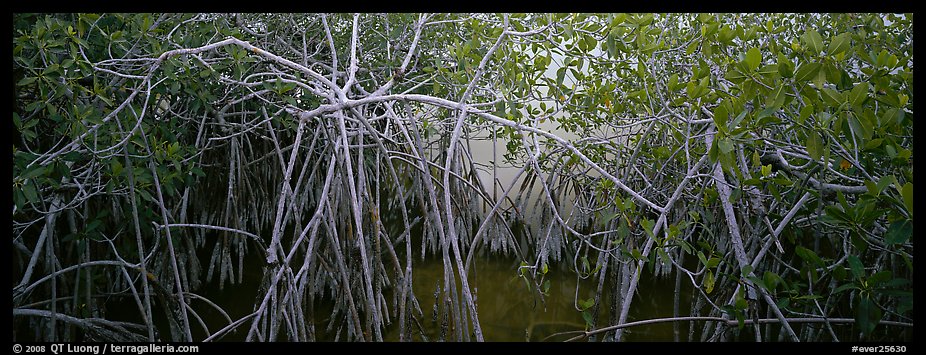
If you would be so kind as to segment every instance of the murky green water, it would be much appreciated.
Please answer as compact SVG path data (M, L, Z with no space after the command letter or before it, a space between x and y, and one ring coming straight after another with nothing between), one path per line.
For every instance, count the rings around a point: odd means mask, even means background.
M562 341L576 334L553 335L562 332L586 330L586 322L574 303L577 294L579 299L594 297L598 281L577 279L572 272L555 267L551 268L545 278L551 281L549 291L541 298L535 290L529 290L524 278L519 278L517 271L520 261L512 258L487 256L473 260L469 281L474 290L480 322L486 341ZM443 287L443 263L438 259L421 261L417 257L413 262L413 287L423 314L419 319L428 341L439 341L440 321L434 322L435 291L438 286ZM203 291L202 295L209 298L225 309L234 320L250 313L261 277L260 268L246 268L244 284L225 286L224 290L219 290L214 279ZM672 316L674 278L656 279L644 276L630 312L630 320ZM671 322L646 326L635 327L625 334L625 341L674 341L673 327ZM315 306L317 340L331 341L335 339L335 334L324 332L331 309L331 300L317 300ZM217 312L198 305L193 301L200 314L213 331L229 323ZM244 341L248 327L244 326L224 337L222 341ZM384 340L398 341L398 324L394 321L385 331ZM607 307L602 307L598 323L606 323L609 315ZM690 296L683 294L681 303L683 315L687 312ZM425 340L416 326L412 325L413 341ZM682 323L680 340L686 340L688 331L686 325ZM193 327L194 337L206 335L200 327ZM447 340L453 340L454 331L448 331Z
M520 261L501 258L485 258L474 261L469 281L473 289L482 330L487 341L535 341L557 332L580 329L584 329L585 323L580 313L572 304L578 284L581 297L592 297L592 282L584 281L577 282L576 277L569 277L561 272L551 271L546 276L552 282L546 296L541 297L535 290L530 290L524 278L519 278L517 271ZM440 323L434 321L431 315L435 303L434 292L438 284L442 284L443 266L439 260L420 262L415 265L413 283L415 293L426 316L422 323L427 329L429 338L437 339ZM398 339L398 334L389 334ZM396 328L390 333L397 333Z

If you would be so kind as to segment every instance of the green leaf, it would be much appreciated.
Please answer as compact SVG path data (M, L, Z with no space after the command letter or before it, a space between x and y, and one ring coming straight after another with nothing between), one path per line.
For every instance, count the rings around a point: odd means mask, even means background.
M502 117L504 117L507 110L506 111L505 101L503 100L499 100L495 105L495 115Z
M672 74L669 79L668 82L668 88L673 91L676 90L677 86L678 86L679 78L678 74Z
M912 281L908 279L899 278L895 278L885 283L884 284L885 287L902 287L904 286L912 283Z
M22 129L22 123L20 115L16 112L13 112L13 119L15 127L20 130Z
M745 278L746 277L752 273L754 269L752 265L748 264L744 266L743 266L741 270L741 274L740 275Z
M590 35L586 34L583 39L586 44L587 49L593 49L597 47L598 45L596 38Z
M816 77L813 78L812 81L814 83L815 87L819 89L824 88L824 84L828 81L826 81L826 75L825 70L819 70L817 73Z
M773 89L774 94L768 96L766 102L767 108L756 118L760 118L770 116L776 116L778 110L785 102L787 98L787 95L785 86L780 86L777 90Z
M689 217L694 221L697 222L700 218L700 214L698 211L690 210L688 212Z
M619 216L619 212L614 211L616 212L604 212L602 216L602 221L601 219L602 225L608 226L606 225L616 217ZM606 180L609 181L611 180Z
M781 280L780 276L772 272L766 271L763 276L763 282L768 289L769 290L774 292L774 291Z
M823 142L821 136L816 132L813 131L808 133L808 136L806 144L806 148L811 158L816 161L820 160L823 154Z
M22 191L14 189L13 192L13 199L14 203L17 208L17 210L22 210L23 207L25 203L25 198Z
M849 205L847 199L845 198L845 194L838 190L837 195L837 200L840 204L841 208L846 211L849 211L850 206Z
M747 64L750 71L753 71L757 69L761 63L762 59L762 54L758 48L752 47L754 48L749 49L745 57L745 63Z
M820 217L822 221L834 224L847 226L852 224L853 222L852 218L847 215L842 209L834 206L828 206L824 208L826 213Z
M729 27L725 26L722 26L719 31L718 36L718 40L723 43L725 44L729 44L735 36L735 31Z
M194 167L196 166L192 167L190 171L195 175L199 177L203 177L206 175L204 171L198 167Z
M594 298L587 298L589 299L581 300L580 301L580 306L583 310L588 309L594 306Z
M794 72L794 64L788 57L781 53L778 53L778 67L779 73L782 77L789 78L793 76Z
M154 202L156 201L148 191L143 189L138 189L140 190L136 190L141 196L144 200L150 202Z
M772 165L770 164L766 165L763 165L761 168L761 175L764 177L766 177L770 175L772 171Z
M86 154L84 154L78 151L72 151L63 155L62 158L66 161L72 162L76 162L80 160L82 157L86 157Z
M913 216L913 185L911 182L907 182L901 189L900 192L902 196L905 206L910 216Z
M854 283L849 283L841 285L832 291L833 294L837 294L845 291L848 290L858 289L857 285Z
M47 170L48 169L44 166L36 165L29 170L24 173L20 176L23 179L31 179L45 174Z
M885 271L880 271L870 276L866 281L872 286L879 286L887 282L893 278L893 273L889 270L883 270Z
M909 97L905 94L899 94L898 97L898 103L900 107L905 107L909 100Z
M777 64L771 64L763 66L760 70L759 68L758 73L767 77L768 77L773 74L778 73L780 72ZM783 89L784 87L785 86L780 87Z
M587 325L587 326L591 326L594 322L593 323L593 318L590 312L586 311L584 311L580 314L582 314L582 317L585 321Z
M727 125L727 121L729 117L730 113L729 113L726 105L727 101L726 99L722 104L716 106L712 114L713 114L712 118L716 126L722 130L722 131L726 129Z
M870 122L865 118L853 115L854 116L849 117L848 122L857 137L863 141L860 144L869 140L870 140L873 134L873 128Z
M737 294L735 302L735 308L738 310L744 310L748 308L748 302L742 294L742 288L740 294ZM738 315L738 316L742 316L742 315L741 311Z
M701 45L700 41L691 41L691 42L686 48L686 52L685 50L686 55L690 55L692 54L699 49L700 49Z
M800 37L804 43L813 53L815 55L824 50L823 40L819 33L814 29L809 29Z
M714 276L712 271L708 270L706 274L704 279L703 284L705 288L705 292L709 294L713 291L715 283L715 281Z
M802 259L806 262L814 266L819 266L823 264L823 262L816 253L808 249L801 246L795 246L795 253Z
M124 167L123 166L118 159L113 159L111 164L112 174L114 176L120 176L122 172Z
M167 146L167 153L168 155L172 155L176 154L179 150L180 149L179 142L174 142Z
M856 306L856 322L862 334L862 338L867 338L867 336L873 332L880 321L882 317L882 310L868 297L862 296L864 297L860 297L859 302Z
M699 97L703 95L702 94L700 88L695 82L696 81L691 81L687 83L686 88L686 93L690 99L695 99Z
M719 139L717 140L718 144L718 148L722 154L727 155L725 154L730 154L734 148L734 146L732 142L731 142L729 138L724 137L724 138Z
M811 80L816 77L821 67L821 63L803 63L797 71L795 75L796 81L801 82L805 82Z
M617 50L616 43L616 37L617 35L613 29L607 36L606 42L607 50L612 58L616 58L619 54Z
M649 219L643 219L640 223L640 225L644 230L651 237L653 237L653 230L655 226L655 222Z
M851 91L849 95L849 99L851 104L855 106L860 106L864 103L867 98L869 85L866 81L855 86Z
M702 264L706 265L709 262L702 251L698 251L697 256Z
M806 120L808 118L814 113L814 106L809 104L804 106L801 110L797 120L799 124L803 124Z
M788 298L780 298L778 302L777 301L777 306L782 309L786 309L789 307L790 303L790 299Z
M821 95L826 103L834 107L838 107L844 102L844 98L842 94L835 90L828 88L822 88L822 95Z
M876 184L876 191L875 196L879 195L883 190L892 184L896 184L897 180L893 175L886 175L882 176Z
M833 55L844 52L849 49L850 45L850 34L844 33L833 38L832 42L830 42L827 52L829 55Z
M566 66L564 65L564 66L559 68L557 71L557 76L556 81L557 87L562 87L562 84L564 80L566 71Z
M17 81L16 86L23 86L28 85L34 82L39 78L37 77L25 77L18 82Z
M855 255L849 255L847 259L852 273L855 278L860 278L864 276L864 268L859 258Z
M102 220L96 219L89 223L88 223L85 229L88 232L95 231L102 224Z
M880 124L883 125L895 123L898 124L902 122L904 118L905 114L903 110L896 108L892 108L885 113L882 117Z
M38 195L34 183L30 181L24 185L22 190L25 197L27 201L35 203L39 202Z
M913 151L905 148L901 148L899 152L897 152L897 156L896 159L901 161L905 161L909 159L912 155Z
M880 138L875 138L877 139L873 139L865 144L864 149L867 150L872 150L878 148L884 141L884 140Z
M832 272L833 278L838 281L841 281L845 279L847 271L844 267L840 265L837 265L833 267Z
M737 69L735 68L731 68L730 70L725 73L725 79L738 84L741 83L747 79L748 79L748 76L742 73Z

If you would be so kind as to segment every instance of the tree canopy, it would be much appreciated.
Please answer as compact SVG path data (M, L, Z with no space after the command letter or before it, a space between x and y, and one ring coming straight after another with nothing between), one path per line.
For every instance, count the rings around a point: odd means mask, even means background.
M524 261L516 271L541 298L550 286L544 275L554 266L597 281L597 297L574 300L588 323L577 338L621 341L642 273L671 277L694 291L689 316L675 310L671 317L701 317L689 340L726 340L736 331L769 341L912 339L913 276L913 14L81 14L15 14L13 18L13 307L15 338L43 340L212 341L238 330L250 341L312 341L327 334L339 339L383 341L388 328L398 328L399 340L420 340L422 312L411 284L416 256L433 255L443 262L443 283L439 285L441 340L485 340L467 271L482 253L501 253ZM206 283L239 284L250 269L263 275L251 309L234 317L198 292ZM489 139L503 147L488 165L469 148L473 139ZM132 306L131 320L113 318L105 309L118 299ZM515 181L504 185L493 173L503 164L517 170ZM226 324L206 324L198 314L217 310L227 318ZM331 309L318 308L322 299L334 301ZM318 330L312 318L329 322Z

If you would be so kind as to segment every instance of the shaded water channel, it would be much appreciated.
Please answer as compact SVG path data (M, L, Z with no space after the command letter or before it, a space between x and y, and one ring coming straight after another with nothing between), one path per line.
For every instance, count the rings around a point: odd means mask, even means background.
M478 314L486 341L561 341L576 335L559 333L586 330L586 322L574 302L578 299L586 299L595 296L597 281L592 279L578 279L572 271L558 266L552 267L545 278L551 281L550 288L542 300L535 290L530 290L524 278L520 278L517 271L520 261L513 258L493 256L484 256L474 260L469 279L476 298ZM412 324L412 340L417 341L437 341L440 337L441 321L434 316L435 303L435 290L443 285L443 265L439 259L421 260L413 261L413 287L423 314L419 322L421 329ZM649 272L642 275L639 289L630 312L630 320L670 317L673 313L674 277L654 278ZM207 285L201 294L225 309L233 320L251 313L262 275L259 268L246 268L243 284L227 285L220 291L215 280ZM670 322L625 329L624 339L628 341L675 341L675 330ZM334 334L337 324L331 332L326 331L333 300L317 300L314 305L315 325L318 341L344 340L344 334L338 337ZM229 323L220 313L206 307L197 307L204 321L213 329L218 329ZM680 306L681 315L687 314L692 289L683 284ZM220 341L244 341L248 327L241 328L223 337ZM393 323L385 329L384 341L399 341L398 324ZM678 339L687 340L688 324L680 323ZM602 307L598 324L606 324L609 314L607 307ZM205 336L200 327L193 327L194 336ZM258 257L248 262L259 263ZM602 302L611 295L602 295Z
M476 298L478 314L486 341L547 341L564 340L574 335L554 335L558 333L586 330L586 323L575 303L575 299L587 299L595 296L597 281L592 279L578 279L572 271L554 267L545 277L551 281L551 286L542 300L535 290L530 290L524 278L518 277L519 260L502 257L483 257L475 260L469 279ZM639 319L672 316L674 280L645 277L641 284L641 289L630 316ZM413 286L426 317L422 322L431 341L437 339L440 324L430 317L435 304L434 292L438 284L442 284L443 266L439 259L415 264ZM626 340L661 341L673 341L673 328L670 323L635 328L626 336ZM609 315L606 307L602 307L599 323L605 323ZM388 340L398 340L397 326L388 333Z

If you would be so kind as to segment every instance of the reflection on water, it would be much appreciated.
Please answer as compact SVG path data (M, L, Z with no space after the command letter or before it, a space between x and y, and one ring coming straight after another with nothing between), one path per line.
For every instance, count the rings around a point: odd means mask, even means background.
M541 299L534 290L529 290L524 278L519 278L517 272L520 260L504 257L487 256L474 259L469 279L475 295L480 324L486 341L562 341L576 334L550 337L556 333L585 330L585 322L574 304L577 294L579 299L594 297L597 287L597 279L578 280L571 270L552 267L545 277L551 281L548 293ZM413 287L423 314L419 320L429 341L435 341L439 339L440 321L433 322L434 292L438 284L443 288L443 263L438 259L422 261L416 258L413 262ZM674 279L654 279L644 276L630 312L629 321L672 316L673 289ZM203 296L208 297L226 310L234 320L250 313L261 277L259 268L246 274L244 284L228 285L221 291L212 282L203 292ZM631 328L624 338L629 341L673 341L673 330L671 322ZM315 326L318 341L333 341L336 335L325 332L331 310L331 300L315 300ZM206 307L197 307L206 323L214 330L228 324L224 316ZM399 341L398 322L394 322L385 329L384 341ZM224 337L221 341L244 341L248 327L244 326ZM683 287L682 304L682 315L686 315L690 288ZM608 306L602 306L598 324L606 324L609 316ZM412 325L412 340L423 341L417 326ZM687 325L681 324L681 339L685 340L688 333ZM602 302L606 303L610 295L601 295ZM194 328L194 337L198 331Z
M509 257L483 256L473 260L469 281L474 290L481 327L486 341L561 341L575 335L550 336L560 332L585 330L586 326L581 314L574 304L575 299L588 299L597 293L597 279L577 279L573 271L557 266L551 267L545 278L550 281L550 288L542 300L535 290L529 290L524 278L519 278L517 272L520 261ZM443 286L443 263L438 259L422 261L416 258L413 262L413 288L423 313L419 320L429 341L439 340L440 320L434 323L432 315L435 303L434 293L437 286ZM206 284L200 295L210 299L223 308L234 321L252 312L262 274L259 268L245 268L244 283L226 286L221 291L216 280ZM674 278L657 279L644 275L630 311L629 321L672 316ZM671 322L631 328L623 338L628 341L671 341L675 338ZM314 306L316 340L333 341L336 335L324 332L332 309L332 301L315 299ZM213 332L227 325L228 321L222 314L198 300L191 304ZM108 306L114 319L141 322L134 303L127 299ZM223 337L220 341L245 341L250 322ZM692 290L683 283L681 301L681 315L687 315ZM398 341L398 322L394 322L385 329L384 341ZM161 308L155 307L155 324L160 329L168 329ZM197 323L192 329L194 338L202 340L207 335ZM599 324L605 324L609 318L608 306L603 305L599 317ZM417 342L423 340L416 326L412 326L412 339ZM687 324L680 324L681 340L686 340L688 332ZM262 260L249 255L246 261L249 265L258 265ZM600 298L605 305L611 297L608 291Z
M549 336L561 332L585 330L586 326L581 314L574 304L577 294L579 299L586 299L594 296L597 291L597 279L578 280L573 272L552 267L546 276L552 283L543 301L533 292L529 291L524 279L518 277L517 270L520 261L507 258L485 257L474 261L473 269L469 279L477 299L477 309L484 336L486 341L562 341L571 336ZM672 316L674 283L672 279L654 279L644 276L629 316L631 320ZM421 322L429 332L428 337L432 340L436 339L440 323L433 323L430 314L434 304L433 293L437 284L442 283L443 267L440 260L415 263L413 285L426 319ZM646 326L636 327L625 334L625 341L671 341L675 338L671 322ZM608 307L603 305L598 323L606 323L609 316ZM682 315L687 313L687 301L691 298L682 293ZM397 329L391 329L388 340L398 340ZM683 341L687 334L687 326L682 326L680 330ZM607 293L601 297L603 304L610 297ZM421 340L416 334L414 340Z
M545 277L551 281L551 286L543 300L537 295L535 290L529 290L524 278L519 278L517 271L520 261L507 258L484 257L474 260L469 281L474 290L480 322L486 341L537 341L557 332L585 329L585 322L573 304L577 282L576 278L564 272L552 270ZM435 303L434 292L438 284L443 284L443 266L440 259L414 263L413 286L425 318L421 322L428 332L427 336L432 340L437 339L440 324L433 322L431 314ZM592 297L594 290L592 281L580 279L578 292L581 298ZM391 329L389 339L398 339L397 329ZM422 339L415 331L414 340Z

